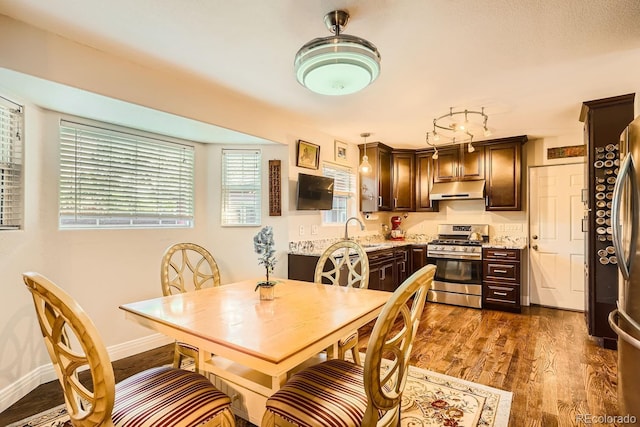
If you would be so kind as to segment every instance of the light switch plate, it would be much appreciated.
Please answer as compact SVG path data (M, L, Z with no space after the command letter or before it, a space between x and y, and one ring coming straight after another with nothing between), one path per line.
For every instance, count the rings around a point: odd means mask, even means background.
M305 232L304 226L301 225L299 228L299 235L302 236L306 233Z
M316 225L312 225L311 228L311 234L313 235L317 235L318 233L318 226Z

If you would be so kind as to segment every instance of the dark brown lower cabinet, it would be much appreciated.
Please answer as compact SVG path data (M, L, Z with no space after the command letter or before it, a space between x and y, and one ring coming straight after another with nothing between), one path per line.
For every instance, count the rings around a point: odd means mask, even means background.
M375 290L394 291L396 287L395 266L395 257L393 249L383 249L383 250L368 252L370 270L368 287Z
M421 268L427 264L427 249L426 245L413 245L408 248L409 254L409 258L410 266L409 275L414 273Z
M382 290L392 292L410 275L411 263L409 255L409 245L400 247L388 248L368 252L370 270L368 289ZM288 277L289 279L313 282L315 269L319 256L315 255L288 254Z
M483 286L482 307L486 309L493 309L506 311L521 312L521 250L515 249L507 249L483 248Z

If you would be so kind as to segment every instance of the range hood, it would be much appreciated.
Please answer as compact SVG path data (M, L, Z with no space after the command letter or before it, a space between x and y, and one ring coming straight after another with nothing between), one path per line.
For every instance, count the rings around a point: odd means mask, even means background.
M434 183L429 196L430 200L452 200L475 199L480 199L484 198L484 194L485 180L476 180L472 181L461 181L441 183Z

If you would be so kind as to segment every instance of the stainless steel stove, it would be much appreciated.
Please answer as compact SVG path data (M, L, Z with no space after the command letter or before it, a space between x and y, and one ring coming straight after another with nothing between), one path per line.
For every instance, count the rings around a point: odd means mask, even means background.
M434 302L451 304L477 308L481 308L482 294L482 244L489 241L489 226L474 224L444 224L438 226L438 238L427 245L427 254L428 262L436 265L436 273L432 288L428 293L427 300Z

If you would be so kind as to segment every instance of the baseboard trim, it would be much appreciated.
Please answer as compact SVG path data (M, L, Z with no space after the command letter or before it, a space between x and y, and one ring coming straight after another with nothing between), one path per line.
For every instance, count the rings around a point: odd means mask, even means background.
M48 363L34 369L16 381L0 391L0 412L5 410L40 385L57 379L57 377L52 363ZM154 334L134 340L111 346L107 348L109 356L112 361L118 360L127 357L171 343L173 339L161 334Z

